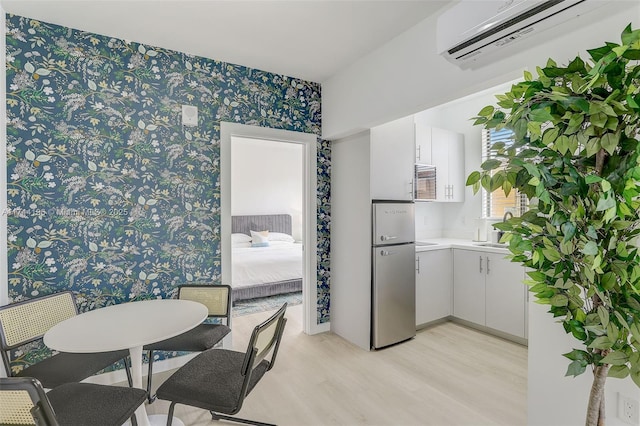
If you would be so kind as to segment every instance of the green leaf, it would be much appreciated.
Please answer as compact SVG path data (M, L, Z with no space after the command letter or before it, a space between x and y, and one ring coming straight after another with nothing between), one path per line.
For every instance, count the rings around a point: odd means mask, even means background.
M495 108L493 106L489 105L481 109L478 115L482 117L490 117L493 113L495 110Z
M588 255L594 255L594 256L598 254L598 248L597 244L593 241L589 241L584 247L581 251L583 254Z
M612 351L603 358L600 362L602 364L609 364L617 366L625 365L629 360L628 356L624 352L618 351Z
M616 275L612 272L606 272L601 278L601 285L605 290L609 290L613 289L613 288L617 282L617 280Z
M552 116L547 108L541 108L539 109L531 110L529 114L531 120L534 121L542 123L548 122L553 120L553 116Z
M544 257L548 260L552 262L556 262L561 259L561 255L560 254L557 250L548 248L546 248L542 250Z
M613 155L617 147L620 136L618 133L605 133L601 138L601 146L611 155Z
M561 227L562 232L564 236L563 242L564 240L564 242L568 241L574 237L577 229L574 223L570 222L565 222Z
M575 349L570 352L565 354L563 354L563 356L569 359L574 361L577 360L586 361L588 362L589 357L588 353L582 350Z
M604 112L598 112L598 113L590 115L590 117L589 118L592 124L598 127L603 128L607 125L606 124L608 117Z
M597 204L596 211L604 211L608 209L616 206L616 204L615 199L611 197L606 198L603 197L599 199Z
M588 363L581 361L577 360L570 363L566 372L565 376L571 376L575 377L585 372L587 364Z
M601 323L603 327L607 327L609 323L609 313L603 306L599 306L597 310L597 313Z
M605 336L601 336L594 339L592 343L588 345L588 347L596 349L610 349L613 345L613 344L609 339L609 337Z
M630 372L629 368L625 365L614 365L612 366L611 366L608 372L608 377L610 377L622 379L626 378L630 373Z
M640 40L640 30L638 30L632 31L630 23L623 31L621 35L621 39L623 44L628 45Z
M600 139L594 137L589 139L586 145L586 155L587 157L591 157L595 155L600 149L601 148Z
M466 186L469 186L474 184L480 180L481 176L480 172L478 171L473 171L468 177L466 182Z
M566 296L562 294L557 294L550 298L551 305L560 307L561 306L567 306L569 301L567 296Z
M544 283L546 279L546 275L542 272L538 271L527 271L527 275L532 279L537 282L542 283Z
M559 132L558 128L553 128L546 130L543 134L543 136L542 141L544 145L549 146L553 143L555 142L558 137Z
M497 168L501 166L502 164L503 163L499 160L495 159L489 159L482 163L481 168L486 171L489 171Z
M601 181L603 179L599 176L595 175L587 175L585 179L585 181L587 184L591 184L596 183Z
M636 342L640 342L640 326L639 324L634 322L634 323L631 324L629 329L632 335Z

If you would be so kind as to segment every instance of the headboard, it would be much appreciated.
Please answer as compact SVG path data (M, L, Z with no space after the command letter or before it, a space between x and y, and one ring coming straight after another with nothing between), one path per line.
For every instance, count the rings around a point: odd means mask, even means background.
M291 235L292 233L292 222L290 214L273 214L271 215L256 215L232 216L232 233L243 233L249 235L251 230L258 231L268 230L272 232L276 232L285 233Z

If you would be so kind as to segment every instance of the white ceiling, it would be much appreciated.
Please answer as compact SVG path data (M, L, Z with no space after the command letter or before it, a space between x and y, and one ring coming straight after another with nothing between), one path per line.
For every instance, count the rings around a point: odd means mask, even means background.
M337 72L409 28L452 1L438 0L291 0L287 1L201 0L65 0L0 0L0 4L6 12L68 27L129 40L317 82L323 82Z

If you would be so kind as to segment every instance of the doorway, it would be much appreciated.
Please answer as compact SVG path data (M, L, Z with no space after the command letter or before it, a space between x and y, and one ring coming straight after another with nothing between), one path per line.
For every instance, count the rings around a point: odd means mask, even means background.
M302 146L302 172L303 178L301 218L302 225L300 242L303 250L302 318L303 331L308 334L314 334L323 331L321 325L317 325L317 261L316 257L317 247L317 229L316 225L317 199L316 195L317 183L317 173L316 169L317 161L317 135L233 123L221 122L220 166L221 246L221 260L222 282L231 283L232 259L231 224L232 208L232 172L232 153L231 144L233 138L259 139L279 143L296 144Z

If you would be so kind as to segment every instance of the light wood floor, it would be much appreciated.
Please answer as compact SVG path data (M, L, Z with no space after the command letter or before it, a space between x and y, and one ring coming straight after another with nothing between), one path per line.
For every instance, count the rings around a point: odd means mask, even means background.
M383 350L368 353L331 333L309 336L302 333L300 305L288 309L288 323L275 366L247 398L239 416L246 418L285 425L521 425L526 425L527 354L525 347L451 323L445 323L419 331L415 339ZM233 347L244 352L252 328L269 314L255 314L233 319ZM233 424L225 422L214 422L205 410L177 405L175 413L186 425L199 426ZM169 402L157 401L146 407L149 414L167 413ZM154 375L154 386L159 385L171 372Z

